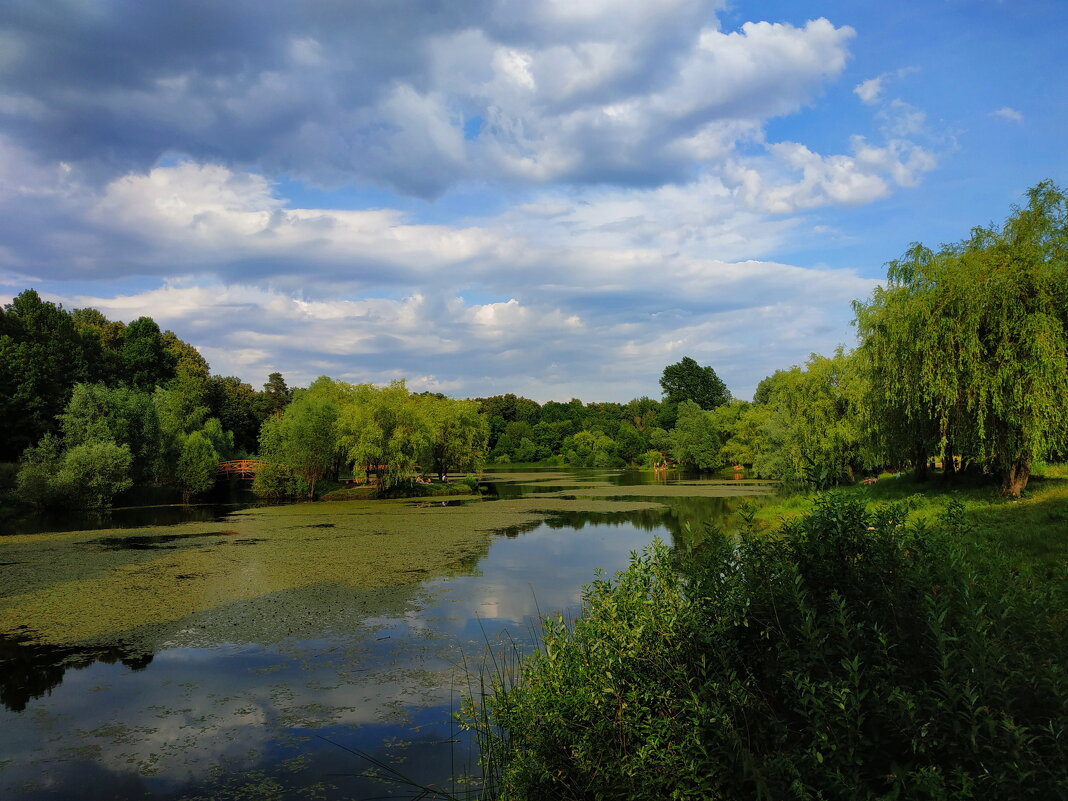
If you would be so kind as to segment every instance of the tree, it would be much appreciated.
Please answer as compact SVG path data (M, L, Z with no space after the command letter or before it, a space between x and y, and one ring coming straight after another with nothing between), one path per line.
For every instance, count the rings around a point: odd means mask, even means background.
M140 317L129 324L123 331L122 355L123 377L128 384L135 388L150 392L158 385L162 385L174 378L177 359L166 347L166 343L158 325L150 317Z
M381 389L370 385L361 385L354 387L352 399L341 410L338 420L338 430L342 444L346 448L349 462L357 469L365 469L376 473L381 489L387 491L397 485L409 480L418 467L420 455L424 453L430 438L430 426L417 401L409 394L404 381L396 381Z
M450 472L480 472L484 464L489 434L489 426L485 415L481 413L478 402L445 398L425 397L422 410L428 422L428 435L423 463L425 467L430 466L441 481L447 481ZM525 442L530 444L524 455L536 457L533 444L529 439L520 438L520 445ZM520 424L530 430L530 425L524 422Z
M293 392L287 385L281 373L273 372L268 376L268 380L264 385L263 395L264 411L264 416L280 416L282 411L292 400Z
M216 479L219 457L210 440L203 432L198 430L181 436L179 454L175 470L175 481L182 493L184 503L188 504L192 496L204 493L211 489Z
M139 482L149 481L156 473L156 462L160 458L161 434L158 413L150 394L123 386L109 388L100 383L83 384L75 386L64 412L59 416L63 433L65 447L69 449L93 440L108 441L128 447L132 458L131 476Z
M883 405L881 438L891 452L922 465L929 453L940 453L950 464L955 453L997 471L1003 494L1018 497L1027 484L1033 460L1063 450L1068 439L1068 277L1068 197L1049 180L1029 190L1027 207L1014 209L1001 228L975 228L968 239L935 252L916 244L902 258L889 264L887 286L876 290L869 302L855 304L861 347L875 400Z
M687 400L680 404L676 427L671 433L671 456L679 463L688 467L706 470L716 470L726 465L726 460L721 452L725 442L730 435L730 431L722 415L717 415L719 408L714 411L704 411L695 402Z
M132 486L130 470L133 459L129 447L107 440L89 440L67 450L63 455L56 481L58 487L63 488L71 505L83 508L104 508L110 506L114 497Z
M264 429L261 439L261 454L267 461L284 466L286 472L302 478L309 498L313 497L316 483L334 464L338 443L335 427L339 413L338 405L329 397L318 391L306 390L298 393L278 418L270 417L264 422ZM318 382L331 380L323 377Z
M43 301L35 290L29 289L16 296L0 313L0 459L14 459L27 446L56 429L56 416L65 408L74 385L88 376L83 349L83 340L67 312L55 304Z
M854 356L840 349L830 358L812 354L804 368L796 367L778 372L761 383L764 402L756 404L735 424L735 430L746 437L745 446L727 443L725 453L732 453L736 447L741 456L749 456L758 475L813 485L820 488L854 480L856 471L872 461L863 445L862 421L869 393Z
M197 394L187 394L181 385L173 385L169 388L157 387L152 397L157 413L160 429L160 457L157 464L157 477L163 480L169 480L173 477L175 468L183 447L183 438L188 434L201 428L208 418L208 407L197 405Z
M90 382L102 382L108 386L113 386L122 380L122 347L125 324L120 321L109 321L104 314L93 308L74 309L70 317L81 337L87 365L86 380Z
M679 404L687 400L696 403L700 408L708 410L727 403L732 399L726 386L710 366L701 367L696 361L689 357L685 357L680 362L665 367L660 382L666 403Z
M212 416L219 418L224 428L233 432L235 449L250 454L258 452L258 439L262 421L262 417L257 394L250 384L242 382L239 378L231 376L211 376L208 381L207 390L207 404Z

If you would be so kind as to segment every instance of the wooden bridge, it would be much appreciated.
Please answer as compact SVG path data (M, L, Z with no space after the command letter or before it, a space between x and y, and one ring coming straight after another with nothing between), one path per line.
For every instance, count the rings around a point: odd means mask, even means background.
M255 474L268 465L265 461L253 459L241 459L221 462L217 467L217 475L221 477L226 476L236 476L239 478L250 479L254 478Z

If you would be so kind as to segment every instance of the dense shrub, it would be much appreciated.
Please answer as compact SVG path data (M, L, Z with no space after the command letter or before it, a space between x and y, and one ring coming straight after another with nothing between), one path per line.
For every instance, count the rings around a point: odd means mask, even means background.
M120 445L108 440L90 440L66 450L56 480L57 486L66 490L69 505L79 508L105 508L110 506L114 497L132 486L130 475L133 458L128 446Z
M1011 571L997 554L967 555L961 550L959 508L933 529L903 524L903 507L867 510L858 502L828 495L810 516L783 527L776 538L745 531L736 543L715 535L703 552L679 559L657 542L613 581L599 580L587 589L585 613L571 626L556 618L547 621L542 649L526 661L516 682L490 697L485 710L491 723L482 754L494 768L502 799L1003 799L1064 797L1068 790L1068 627L1063 588L1032 584Z
M130 475L133 458L129 448L107 440L90 439L64 451L58 439L47 434L38 445L25 449L17 477L17 498L22 502L41 507L102 508L110 505L114 496L132 487Z
M252 485L252 490L258 497L275 500L294 498L306 498L309 493L309 487L307 483L302 477L294 475L284 466L275 464L266 464L255 475Z

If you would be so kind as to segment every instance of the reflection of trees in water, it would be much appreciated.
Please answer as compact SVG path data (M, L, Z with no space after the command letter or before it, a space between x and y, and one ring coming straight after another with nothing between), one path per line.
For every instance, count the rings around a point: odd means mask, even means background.
M554 529L574 528L580 530L586 525L620 525L629 524L641 530L652 531L666 528L670 533L675 544L686 542L692 543L702 537L708 524L729 530L734 522L736 509L748 498L742 496L720 497L650 497L634 495L630 496L613 496L611 500L632 502L637 501L654 501L662 506L656 508L622 511L597 512L587 511L551 511L545 524Z
M134 671L142 670L151 663L154 655L128 651L121 646L93 647L59 646L35 642L28 638L9 635L0 635L0 703L12 711L21 712L31 700L44 696L61 684L67 670L88 668L97 661L109 664L120 663Z

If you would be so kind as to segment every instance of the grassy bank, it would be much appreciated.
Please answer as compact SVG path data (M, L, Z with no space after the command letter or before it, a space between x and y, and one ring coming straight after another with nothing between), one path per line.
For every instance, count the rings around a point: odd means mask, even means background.
M933 523L953 501L963 506L964 540L976 545L997 544L1021 562L1063 574L1068 558L1068 465L1041 466L1039 473L1032 478L1023 497L1019 499L1002 498L989 478L960 476L948 483L939 475L920 483L910 474L883 474L876 484L847 486L834 491L838 494L867 503L906 503L910 521ZM773 498L756 510L755 520L760 530L773 530L783 522L811 513L819 494L801 492Z

